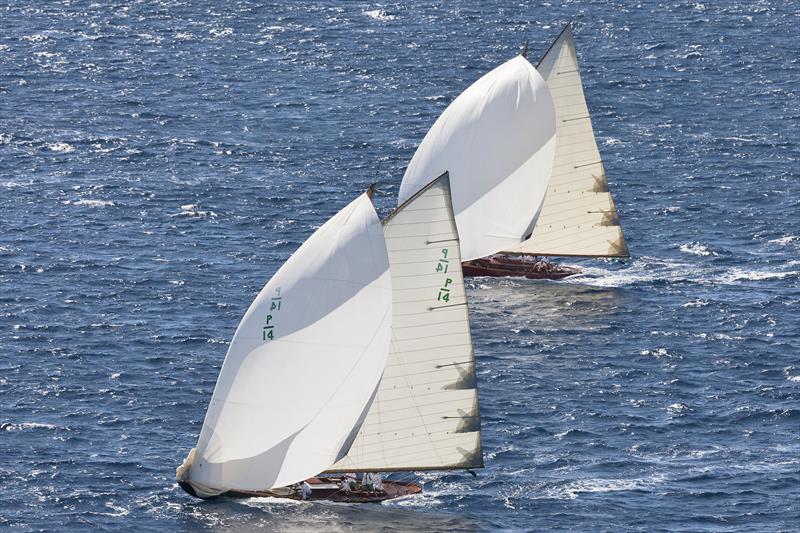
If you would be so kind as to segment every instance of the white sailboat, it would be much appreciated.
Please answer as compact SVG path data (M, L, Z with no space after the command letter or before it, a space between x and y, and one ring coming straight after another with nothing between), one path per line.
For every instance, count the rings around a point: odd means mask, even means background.
M369 472L482 467L480 424L473 356L456 227L451 206L448 175L432 181L380 223L368 195L362 195L313 234L267 284L246 313L231 343L195 449L175 472L179 485L194 496L210 497L225 493L237 496L262 495L355 502L378 501L421 491L417 484L385 480L381 491L352 488L337 472Z
M298 249L263 288L242 319L230 345L195 448L176 474L183 489L204 498L232 490L253 491L290 485L320 473L348 451L351 435L357 430L380 381L389 351L392 299L388 257L380 221L367 193L360 196L321 227Z
M557 279L580 272L576 268L556 266L530 258L540 256L628 257L628 251L595 138L583 90L572 31L569 23L556 39L534 69L523 55L519 56L493 70L459 95L434 124L416 151L401 183L401 199L415 188L421 176L438 166L450 168L454 176L453 187L454 208L462 241L465 275L516 276ZM533 155L538 164L522 165L518 162ZM526 79L534 89L528 94L519 88L527 86Z

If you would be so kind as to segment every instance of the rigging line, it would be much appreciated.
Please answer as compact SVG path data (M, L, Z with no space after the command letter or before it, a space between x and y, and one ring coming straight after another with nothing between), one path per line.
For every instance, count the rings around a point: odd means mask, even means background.
M446 242L459 242L459 238L452 238L448 239L445 239L432 241L428 240L427 239L426 244L432 244Z
M588 115L585 116L575 117L567 119L562 119L562 122L568 122L580 120L590 119L590 116Z

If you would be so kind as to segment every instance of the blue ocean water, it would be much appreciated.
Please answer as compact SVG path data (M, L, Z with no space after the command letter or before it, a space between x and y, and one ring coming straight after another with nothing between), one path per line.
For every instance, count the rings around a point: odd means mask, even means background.
M0 9L0 527L21 530L473 531L478 530L787 531L800 529L800 131L798 1L613 1L398 3L333 2L87 1L33 2L6 0ZM590 110L633 258L625 261L576 261L586 274L560 283L478 278L468 285L479 376L486 468L474 478L463 472L418 473L426 491L420 496L378 506L290 503L266 499L200 502L174 486L174 470L196 439L229 338L258 289L312 231L375 180L381 182L377 202L384 213L392 206L405 165L427 129L452 98L485 72L514 55L526 39L535 58L568 20L574 20Z

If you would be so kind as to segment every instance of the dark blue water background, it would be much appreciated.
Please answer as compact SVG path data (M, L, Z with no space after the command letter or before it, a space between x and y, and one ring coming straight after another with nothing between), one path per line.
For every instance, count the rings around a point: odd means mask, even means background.
M6 0L0 12L0 528L67 530L76 529L353 531L524 530L760 531L797 529L800 510L800 244L798 3L784 1L476 3L296 3L144 1L138 2L34 2ZM199 502L173 485L174 469L194 443L229 339L245 309L265 281L317 226L378 178L381 211L392 206L403 170L424 133L451 99L479 76L513 55L527 38L535 58L569 19L574 20L589 105L632 254L630 261L578 261L587 274L561 283L479 279L468 286L479 371L486 467L475 479L463 472L418 474L426 493L404 501L372 507L277 502L272 500Z

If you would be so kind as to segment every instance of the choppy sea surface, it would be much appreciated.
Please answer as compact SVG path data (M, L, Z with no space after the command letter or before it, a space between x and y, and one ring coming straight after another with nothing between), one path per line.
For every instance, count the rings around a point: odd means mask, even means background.
M526 530L665 531L788 531L800 528L800 138L798 1L614 1L385 3L198 1L31 2L7 0L0 5L0 497L0 527L19 530L420 531ZM468 284L478 368L486 468L475 478L464 472L418 473L426 491L419 496L376 506L192 499L174 485L174 469L194 444L230 337L256 292L311 232L377 179L382 213L392 206L405 165L437 114L468 84L516 53L526 39L535 59L568 20L574 20L588 103L632 255L629 261L573 260L586 274L557 283L478 278Z

